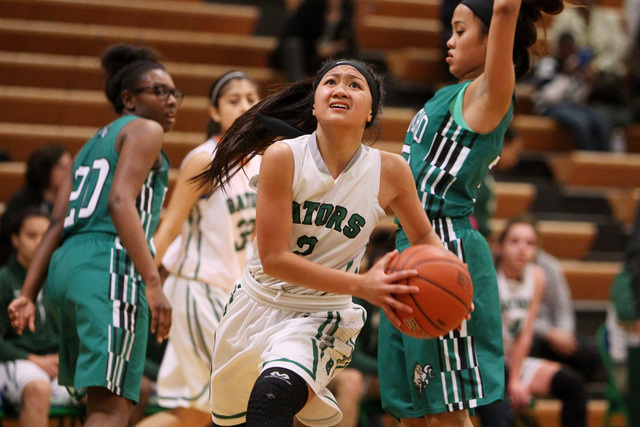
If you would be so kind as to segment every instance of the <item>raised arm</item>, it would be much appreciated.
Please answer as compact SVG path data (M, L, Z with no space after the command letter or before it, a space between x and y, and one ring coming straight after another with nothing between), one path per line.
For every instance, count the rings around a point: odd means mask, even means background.
M473 81L467 89L464 99L463 114L466 122L473 130L479 133L488 133L494 130L504 117L510 107L515 85L515 76L514 65L511 53L513 49L515 32L521 0L494 0L493 14L487 40L485 68L483 73Z
M167 249L180 232L182 226L188 217L191 210L202 196L208 191L208 186L199 187L189 180L204 171L209 164L211 158L205 151L192 155L181 168L175 184L172 196L164 213L163 218L154 236L154 241L156 250L155 259L155 265L160 266L164 255Z
M422 244L431 244L442 247L443 243L434 231L424 209L418 197L416 188L412 173L408 164L400 155L381 151L381 186L379 200L380 204L383 208L390 207L398 219L406 233L411 245Z

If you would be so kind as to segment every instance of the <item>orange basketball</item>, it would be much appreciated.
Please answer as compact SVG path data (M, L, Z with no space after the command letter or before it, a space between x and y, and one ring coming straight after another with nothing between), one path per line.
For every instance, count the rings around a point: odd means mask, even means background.
M420 287L420 292L416 294L399 294L395 297L403 303L409 305L413 308L413 313L396 312L402 323L401 332L417 338L433 338L441 336L458 327L465 318L472 305L473 287L467 266L454 254L444 248L439 248L433 245L416 245L408 248L399 254L387 267L386 273L402 270L413 269L418 270L418 276L408 278L403 283Z

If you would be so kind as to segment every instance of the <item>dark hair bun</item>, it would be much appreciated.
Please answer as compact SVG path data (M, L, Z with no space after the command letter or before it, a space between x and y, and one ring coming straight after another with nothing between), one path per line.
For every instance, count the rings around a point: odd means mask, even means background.
M154 62L157 62L159 58L159 54L154 50L148 47L139 47L128 44L117 44L108 48L103 54L101 60L101 65L106 72L108 76L112 76L124 67L138 60L146 60Z

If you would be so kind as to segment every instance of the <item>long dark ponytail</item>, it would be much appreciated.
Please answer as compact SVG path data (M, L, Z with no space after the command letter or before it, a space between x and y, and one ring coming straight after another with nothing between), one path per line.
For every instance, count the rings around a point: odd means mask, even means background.
M523 0L521 5L516 28L514 42L513 58L515 70L516 79L523 77L530 69L532 65L530 49L536 43L538 35L537 23L543 19L543 13L551 15L559 14L564 8L564 4L563 0Z
M209 185L213 191L224 186L236 172L240 170L243 164L263 152L269 146L284 135L278 135L272 129L268 128L263 117L278 119L298 129L300 134L313 132L317 126L317 122L312 113L313 101L312 80L305 80L285 86L283 90L267 97L260 101L245 113L236 119L229 129L224 133L216 149L215 156L206 170L192 179L200 186Z
M229 129L224 133L216 149L215 155L208 168L192 179L200 186L210 186L212 191L222 188L242 167L246 162L265 151L267 147L283 137L290 138L315 131L317 127L317 121L313 113L314 96L316 87L322 75L333 67L345 62L364 70L369 76L374 108L373 120L367 126L372 125L381 107L384 92L382 78L374 72L368 64L352 60L328 61L321 69L315 79L309 79L286 85L279 91L264 98L245 113L236 119Z

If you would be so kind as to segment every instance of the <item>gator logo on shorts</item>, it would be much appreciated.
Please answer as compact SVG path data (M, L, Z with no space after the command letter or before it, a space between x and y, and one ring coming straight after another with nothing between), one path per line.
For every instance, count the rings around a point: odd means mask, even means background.
M335 361L332 359L330 359L326 364L325 368L326 368L327 375L330 375L331 371L335 364Z
M418 364L416 364L414 368L414 372L413 381L414 385L421 395L423 390L429 385L429 379L435 378L432 365L427 364L423 367Z

